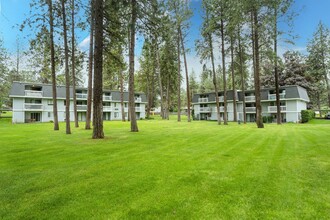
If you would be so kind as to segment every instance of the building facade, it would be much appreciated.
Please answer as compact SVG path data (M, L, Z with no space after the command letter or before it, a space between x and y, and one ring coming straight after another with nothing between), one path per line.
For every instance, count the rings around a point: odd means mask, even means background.
M306 110L309 99L306 89L299 86L284 86L280 88L280 99L281 117L283 122L299 122L301 119L301 110ZM234 121L234 104L233 100L236 95L237 120L243 121L243 98L245 101L245 105L246 117L248 122L254 122L256 119L256 115L255 90L247 90L243 95L243 91L238 91L234 94L233 90L229 90L227 93L227 115L228 121ZM217 114L215 98L215 92L211 93L195 94L193 97L193 114L195 119L200 120L217 120ZM261 96L262 116L272 116L273 120L276 121L276 110L277 112L275 89L273 88L261 89ZM223 121L224 111L224 92L219 92L220 112L221 118Z
M13 109L12 123L45 122L53 121L53 105L54 101L52 97L52 86L48 84L38 84L32 83L14 82L10 92L10 97L13 101L12 111ZM103 120L121 120L122 118L120 92L118 91L103 90ZM74 92L76 93L77 115L79 121L85 121L87 108L87 88L77 88ZM57 86L57 97L58 117L59 121L65 121L65 115L66 97L65 86ZM135 93L135 103L136 119L145 119L145 108L147 101L145 94L141 93ZM71 87L70 92L70 120L74 121L73 102L73 92ZM124 92L124 107L125 117L128 118L128 92Z

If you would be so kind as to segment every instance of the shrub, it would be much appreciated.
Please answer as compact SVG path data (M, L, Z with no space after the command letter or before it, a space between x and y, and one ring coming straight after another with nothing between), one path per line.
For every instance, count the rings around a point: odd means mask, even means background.
M263 116L262 119L263 119L263 123L272 123L273 121L273 116Z
M310 110L302 110L301 113L301 121L302 123L306 123L315 117L315 115L314 111Z

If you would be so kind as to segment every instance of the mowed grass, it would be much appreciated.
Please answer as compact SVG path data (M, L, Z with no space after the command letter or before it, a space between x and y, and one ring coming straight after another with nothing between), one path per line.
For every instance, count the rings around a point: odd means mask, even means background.
M60 124L60 131L52 131L52 124L11 124L9 119L0 119L0 219L330 219L330 123L314 121L309 124L286 124L279 126L275 124L267 124L265 129L257 129L255 124L239 125L235 123L219 126L214 122L196 121L189 123L183 120L180 124L174 119L168 121L154 120L144 120L138 122L140 133L129 133L130 124L121 122L104 122L106 139L102 140L91 140L91 131L84 130L82 122L80 128L72 128L72 135L65 135L65 124Z

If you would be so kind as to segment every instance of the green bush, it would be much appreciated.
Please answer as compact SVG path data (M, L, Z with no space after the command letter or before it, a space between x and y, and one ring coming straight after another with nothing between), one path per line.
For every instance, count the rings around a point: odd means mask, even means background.
M306 123L315 117L315 115L314 111L310 110L302 110L301 113L301 121L302 123Z
M273 116L263 116L262 119L263 119L263 123L272 123L273 121Z

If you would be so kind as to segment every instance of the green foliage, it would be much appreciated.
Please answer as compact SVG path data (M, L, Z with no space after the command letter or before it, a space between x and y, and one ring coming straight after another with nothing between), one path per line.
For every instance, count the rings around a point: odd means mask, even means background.
M272 116L264 116L262 117L263 123L272 123L274 119L274 117Z
M0 219L206 219L327 219L330 184L329 170L330 144L329 137L330 127L323 124L284 124L280 126L271 124L261 131L255 128L254 124L239 125L230 122L228 126L217 126L215 122L177 122L172 115L170 120L144 120L138 124L143 132L137 133L129 132L129 123L114 121L104 123L104 130L109 132L104 140L91 140L89 131L80 128L73 130L73 135L65 135L64 131L51 132L53 125L49 123L12 125L10 119L0 119L0 168L1 172L0 191Z
M306 123L315 117L315 112L311 110L302 110L301 113L301 121L302 123Z

